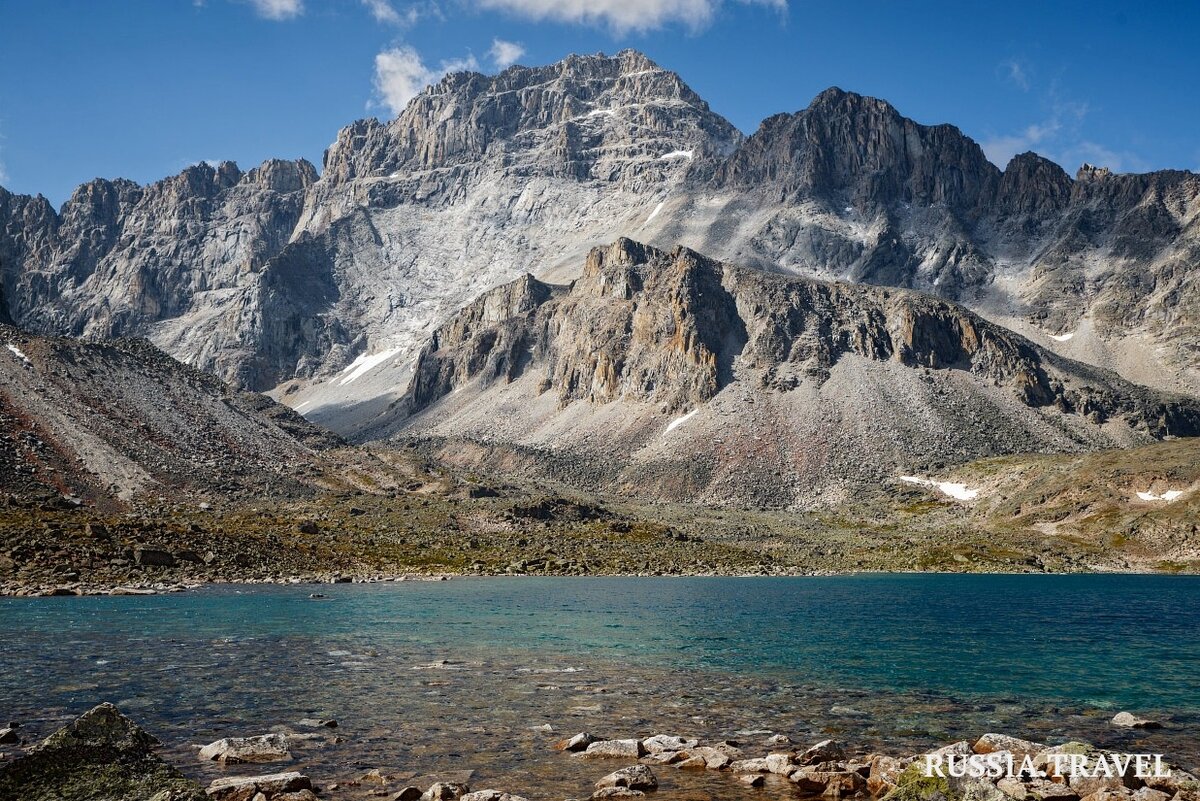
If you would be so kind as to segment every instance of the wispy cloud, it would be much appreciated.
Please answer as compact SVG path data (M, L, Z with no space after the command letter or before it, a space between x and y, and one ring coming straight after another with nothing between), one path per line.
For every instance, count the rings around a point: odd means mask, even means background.
M300 16L304 11L303 0L246 0L261 17L272 20L285 20Z
M1023 91L1028 91L1031 87L1030 68L1020 59L1013 58L1003 62L1000 66L1007 78L1011 82Z
M512 42L495 38L489 51L489 55L495 68L501 70L515 63L525 55L526 50L520 43Z
M723 0L480 0L479 5L484 8L504 11L536 21L550 20L560 22L605 25L617 33L639 30L643 31L657 29L672 23L679 23L694 31L701 30L711 24ZM787 12L787 0L737 0L744 4L768 6L782 12Z
M398 11L390 0L361 0L363 6L365 6L375 20L383 24L397 26L410 26L416 23L421 16L423 7L415 3L408 4L403 11Z
M427 87L451 72L466 70L476 70L480 67L474 56L444 61L436 69L427 67L416 49L408 45L399 45L378 53L375 58L375 71L374 82L376 94L375 102L389 109L394 116L400 114L411 99Z

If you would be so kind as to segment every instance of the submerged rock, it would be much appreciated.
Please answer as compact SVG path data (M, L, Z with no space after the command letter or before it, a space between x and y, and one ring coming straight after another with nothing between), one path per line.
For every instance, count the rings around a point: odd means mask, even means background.
M0 767L0 797L37 801L202 801L204 793L200 785L184 777L178 770L155 755L154 750L160 743L107 702L97 706L50 736L26 755Z
M1127 711L1123 711L1118 713L1112 718L1111 723L1116 726L1126 728L1140 728L1149 729L1162 727L1162 723L1152 720L1138 717Z

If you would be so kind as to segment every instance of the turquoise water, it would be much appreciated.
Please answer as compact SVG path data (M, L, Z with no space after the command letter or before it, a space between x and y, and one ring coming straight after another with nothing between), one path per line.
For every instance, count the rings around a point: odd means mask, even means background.
M446 749L461 756L466 731L483 771L499 779L527 776L544 757L547 734L530 734L535 723L560 732L588 728L616 736L673 728L712 737L756 737L761 732L785 732L799 739L832 734L862 746L917 748L996 729L1047 740L1081 737L1114 745L1147 744L1186 760L1200 760L1200 579L1194 577L881 575L821 578L703 578L489 579L368 585L220 587L167 596L0 600L0 714L47 728L103 699L117 702L183 755L189 742L288 723L312 713L340 717L349 743L311 757L313 770L337 771L348 762L401 761L416 771L447 770ZM1169 728L1149 734L1114 731L1105 721L1120 708L1165 718Z

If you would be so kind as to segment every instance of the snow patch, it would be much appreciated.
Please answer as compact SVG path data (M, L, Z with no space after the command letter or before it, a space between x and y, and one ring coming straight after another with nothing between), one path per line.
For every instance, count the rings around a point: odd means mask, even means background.
M935 488L944 494L961 501L968 501L976 499L979 494L979 490L970 488L961 483L944 482L913 476L900 476L900 480L906 483L921 485Z
M8 342L6 346L9 351L26 364L31 364L30 360L22 350L16 345Z
M595 109L590 111L585 115L586 117L607 116L614 116L615 112L610 109Z
M341 372L346 376L337 382L341 386L351 383L380 365L398 355L404 348L397 347L374 354L362 354Z
M1179 490L1168 490L1161 494L1157 494L1150 492L1136 492L1138 498L1144 501L1158 501L1170 503L1183 495L1185 491Z
M663 201L658 203L647 218L644 224L647 224L653 220L661 211L664 206L665 201Z
M1049 335L1050 339L1060 342L1070 341L1074 336L1074 332L1070 332L1065 334L1055 335Z
M690 419L697 413L698 409L693 409L692 411L671 421L668 425L663 434L671 433L670 432Z
M694 150L688 149L690 150L678 150L667 153L660 156L658 160L686 159L691 160L694 156Z

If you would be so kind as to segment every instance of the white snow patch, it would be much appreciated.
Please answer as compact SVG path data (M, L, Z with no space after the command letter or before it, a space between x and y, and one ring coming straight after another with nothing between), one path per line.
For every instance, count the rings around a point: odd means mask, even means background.
M667 160L684 158L690 160L694 158L694 150L688 149L690 150L678 150L667 153L660 156L658 160Z
M306 401L301 403L293 408L293 411L299 412L302 409L312 404L312 400Z
M1055 335L1048 335L1051 339L1059 342L1063 342L1071 340L1074 336L1074 332L1070 332L1065 334Z
M404 348L397 347L374 354L362 354L341 372L346 376L337 382L339 386L349 384L400 353Z
M669 433L673 430L687 421L697 413L698 409L693 409L692 411L671 421L668 425L663 434Z
M944 482L913 476L900 476L900 480L907 483L936 488L942 493L961 501L970 501L978 497L979 490L970 488L961 483Z
M1162 493L1161 495L1149 492L1137 492L1137 497L1144 501L1154 501L1171 502L1177 499L1183 495L1185 491L1179 490L1169 490Z
M586 117L592 117L604 115L605 116L612 116L616 113L610 109L595 109L590 111L586 115Z
M22 350L16 345L12 343L7 343L6 347L11 352L19 359L27 364L31 364L30 360Z
M664 206L665 201L663 201L658 203L647 218L644 224L647 224L653 220L661 211Z

